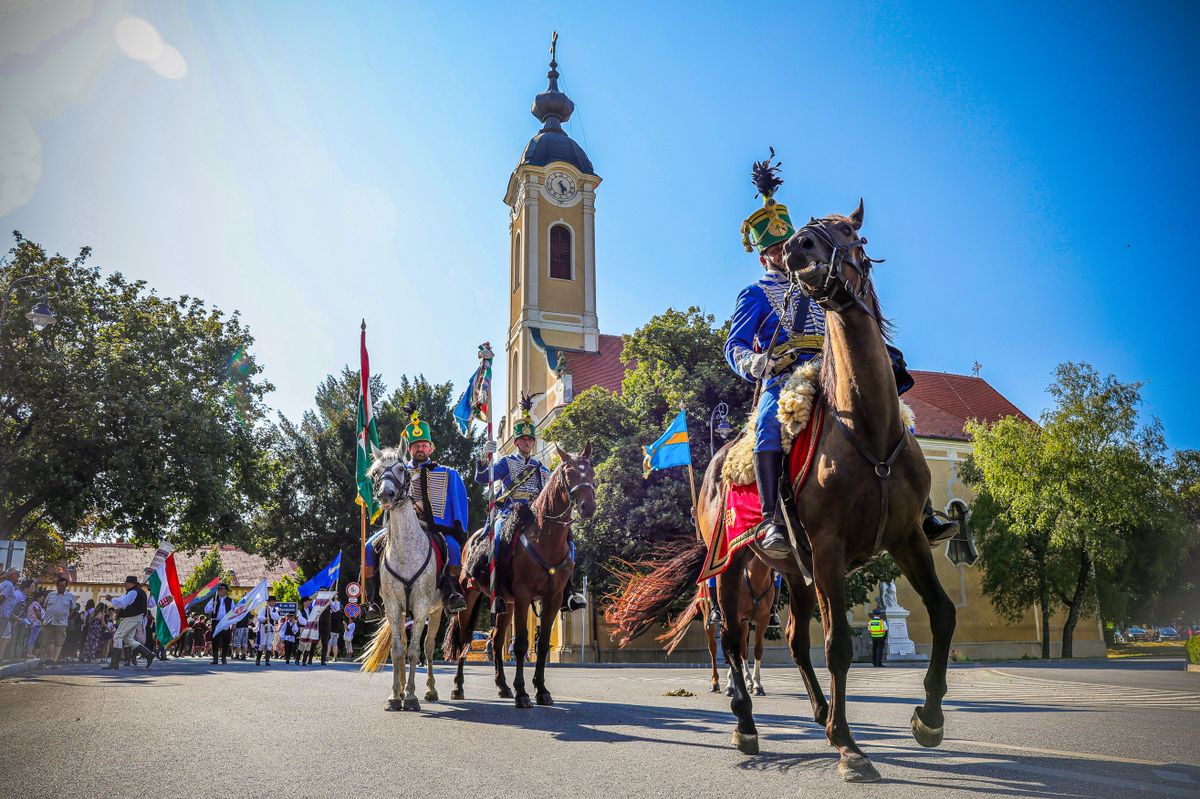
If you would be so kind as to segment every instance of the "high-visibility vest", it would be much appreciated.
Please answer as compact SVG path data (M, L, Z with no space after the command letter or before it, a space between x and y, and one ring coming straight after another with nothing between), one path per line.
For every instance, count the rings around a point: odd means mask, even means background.
M880 619L871 619L868 626L869 633L872 638L882 638L886 635L887 627L886 622Z

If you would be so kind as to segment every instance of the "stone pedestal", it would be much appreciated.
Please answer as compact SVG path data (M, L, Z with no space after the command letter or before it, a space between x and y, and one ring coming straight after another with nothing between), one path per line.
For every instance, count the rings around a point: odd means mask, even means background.
M928 656L916 652L914 643L908 636L907 619L910 614L908 610L900 606L896 600L894 584L888 584L882 593L886 603L884 611L888 627L888 633L886 649L886 660L892 662L928 662Z

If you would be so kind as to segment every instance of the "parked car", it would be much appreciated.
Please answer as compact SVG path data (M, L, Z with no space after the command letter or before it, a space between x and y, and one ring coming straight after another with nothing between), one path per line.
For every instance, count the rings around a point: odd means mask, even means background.
M1139 627L1129 627L1125 632L1126 639L1131 642L1144 641L1150 641L1150 635L1145 628Z
M1176 628L1172 627L1163 627L1158 629L1158 639L1164 641L1177 641L1182 638Z

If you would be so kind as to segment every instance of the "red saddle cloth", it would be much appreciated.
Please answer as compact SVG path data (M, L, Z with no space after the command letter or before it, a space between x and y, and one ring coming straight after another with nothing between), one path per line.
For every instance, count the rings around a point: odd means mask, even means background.
M757 529L762 520L760 496L756 484L746 485L727 485L722 522L723 530L719 530L710 543L707 556L697 582L703 582L723 572L728 566L734 554L763 532ZM788 458L788 471L795 494L803 485L814 461L825 411L824 402L818 402L815 407L808 424L794 442Z

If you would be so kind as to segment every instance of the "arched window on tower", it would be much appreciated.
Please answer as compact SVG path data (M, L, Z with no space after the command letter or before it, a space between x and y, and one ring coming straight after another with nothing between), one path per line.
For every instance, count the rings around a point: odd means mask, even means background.
M514 247L511 259L512 263L512 273L510 283L513 294L520 288L521 282L521 274L523 267L523 260L522 236L520 231L517 231L513 240Z
M954 564L972 566L978 559L978 555L970 525L966 505L958 500L952 502L948 514L950 518L958 523L958 531L954 537L947 541L947 555Z
M556 279L569 280L573 279L572 268L572 235L569 228L561 224L555 224L550 228L549 235L549 276Z

